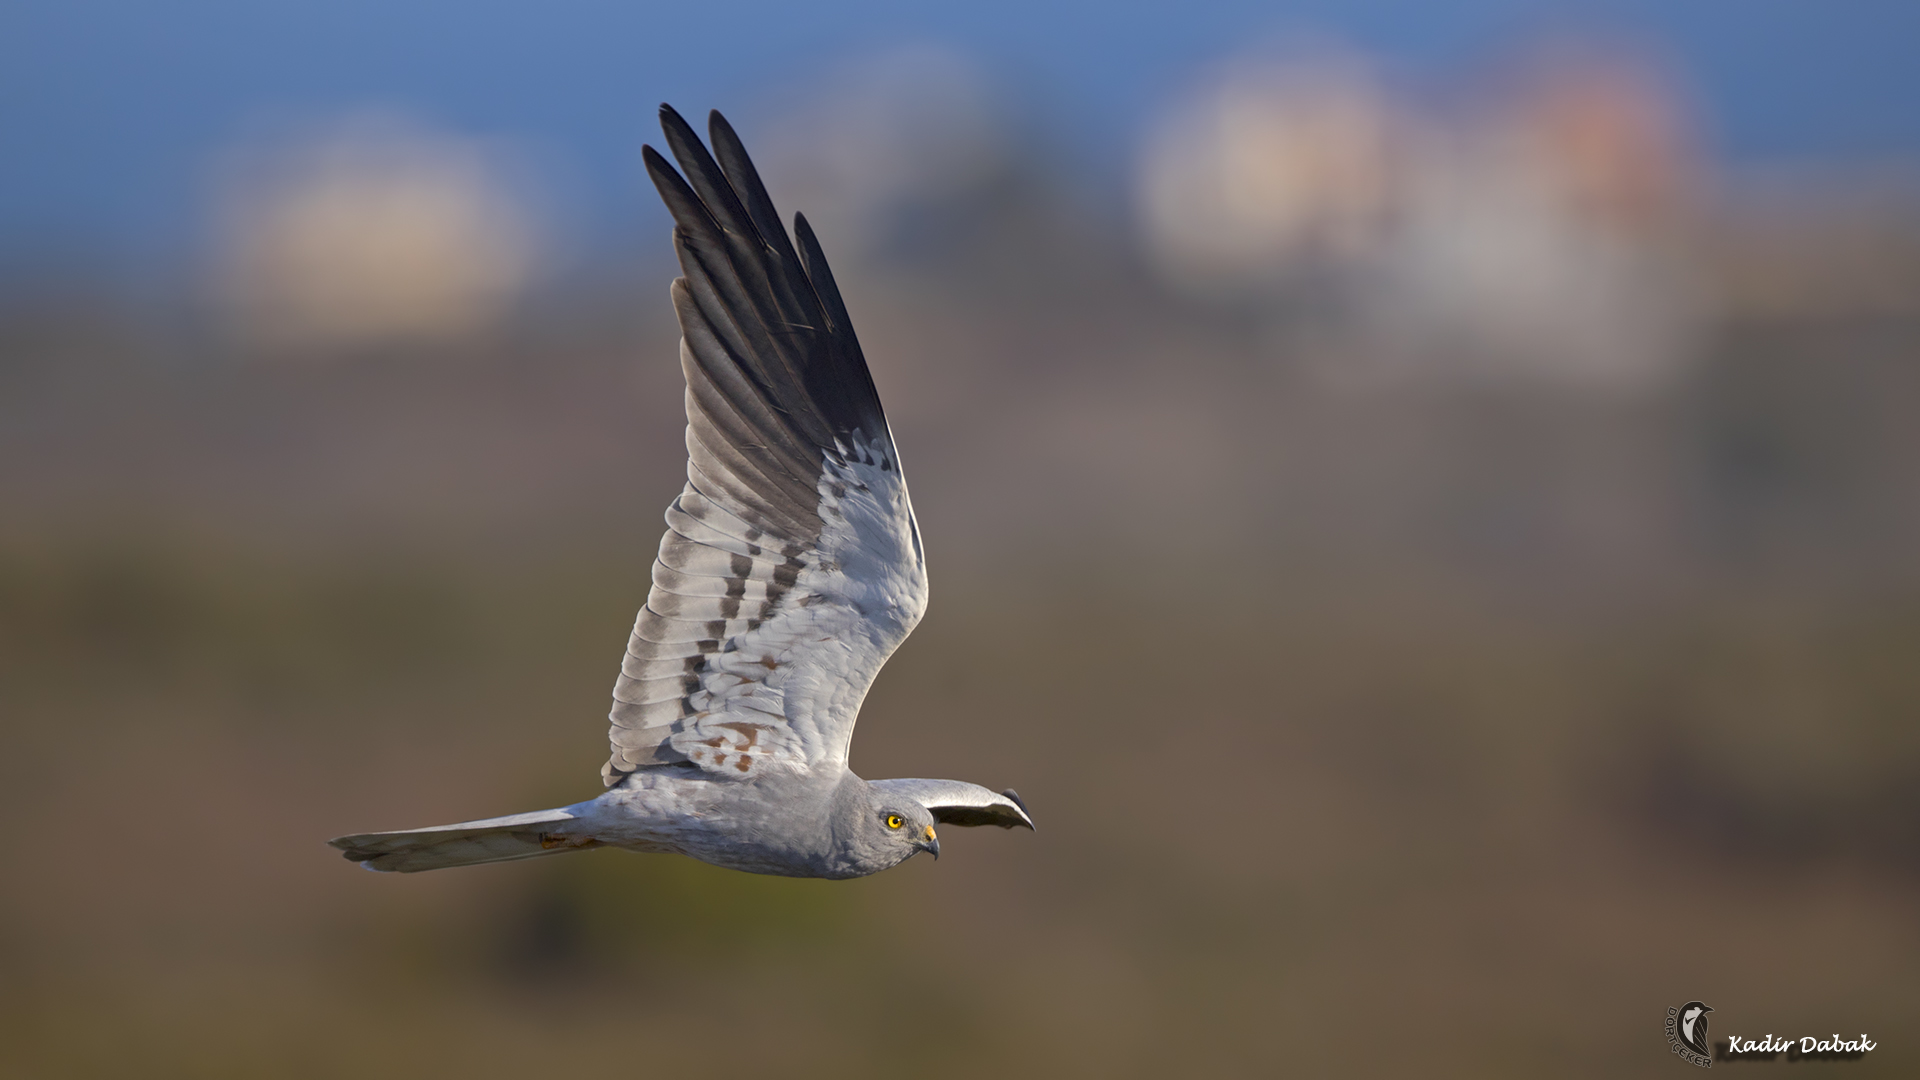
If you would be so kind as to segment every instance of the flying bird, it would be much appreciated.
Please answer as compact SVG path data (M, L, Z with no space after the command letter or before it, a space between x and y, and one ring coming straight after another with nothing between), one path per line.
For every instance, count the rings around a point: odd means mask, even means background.
M646 168L675 220L674 243L684 276L672 283L686 386L688 482L669 508L647 600L638 615L615 686L604 793L572 806L422 829L341 836L330 843L370 870L406 872L528 858L598 847L687 855L724 868L795 877L853 878L888 869L923 851L939 857L937 825L1034 827L1019 796L952 779L863 780L848 768L850 740L861 703L881 667L921 619L928 593L924 553L894 440L838 288L806 217L796 214L790 238L737 134L717 111L710 117L711 154L681 115L663 104L660 121L679 172L650 146L643 149Z

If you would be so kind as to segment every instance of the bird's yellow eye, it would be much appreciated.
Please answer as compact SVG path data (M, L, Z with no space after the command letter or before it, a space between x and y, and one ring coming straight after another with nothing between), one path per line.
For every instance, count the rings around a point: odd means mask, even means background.
M890 829L898 829L902 827L904 823L903 817L896 814L889 814L885 819L886 827Z

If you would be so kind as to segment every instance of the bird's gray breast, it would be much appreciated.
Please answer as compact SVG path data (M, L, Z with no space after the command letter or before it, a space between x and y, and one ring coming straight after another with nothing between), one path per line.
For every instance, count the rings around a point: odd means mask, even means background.
M643 851L673 850L724 868L784 876L839 878L861 876L890 866L866 839L865 819L872 814L872 796L865 781L843 769L827 776L809 771L775 770L743 780L716 779L709 774L683 767L639 769L596 801L602 841Z

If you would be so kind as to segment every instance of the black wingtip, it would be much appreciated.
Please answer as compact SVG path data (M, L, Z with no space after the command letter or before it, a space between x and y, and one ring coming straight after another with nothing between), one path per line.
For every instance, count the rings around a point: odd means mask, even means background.
M792 422L812 444L828 452L844 438L871 441L888 439L884 413L845 308L817 240L802 219L798 226L806 235L797 251L739 136L718 109L710 111L711 149L672 106L662 102L659 117L667 150L642 149L647 172L674 217L682 267L691 281L706 282L713 298L701 320L719 319L750 339L738 343L756 356L714 361L744 366L749 379L779 412L800 418Z
M649 145L642 145L643 164L650 178L679 227L690 228L707 219L707 210L697 194L664 155Z
M1020 810L1026 820L1024 824L1032 831L1037 831L1037 827L1032 822L1031 815L1025 803L1012 788L1002 790L1001 794L1011 800Z
M672 134L676 127L690 131L690 126L676 109L670 103L662 102L657 112L657 118L662 130L668 137L669 146L673 145Z
M688 181L698 190L704 178L710 182L712 174L719 172L710 153L690 124L673 107L663 104L659 117L663 134L675 159L686 173ZM703 199L710 201L717 192L703 192ZM731 198L730 192L724 197ZM710 207L710 211L720 207Z
M709 112L709 136L717 151L722 143L732 143L741 161L751 168L751 161L737 132L731 124L717 108Z

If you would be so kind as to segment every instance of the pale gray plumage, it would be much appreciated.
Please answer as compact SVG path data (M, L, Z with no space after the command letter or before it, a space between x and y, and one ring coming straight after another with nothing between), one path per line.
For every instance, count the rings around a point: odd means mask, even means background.
M672 284L686 384L688 484L670 507L652 578L615 685L604 794L565 808L402 832L351 835L330 842L370 869L405 872L525 858L599 846L685 854L726 868L792 876L846 878L886 870L920 851L940 853L935 824L1034 827L1019 796L953 780L861 780L847 768L850 738L861 703L878 670L919 621L928 595L924 553L890 430L836 285L805 217L796 216L794 245L736 135L717 111L711 118L712 156L680 115L663 105L661 126L685 178L649 147L643 151L648 170L675 219L674 244L685 276Z

